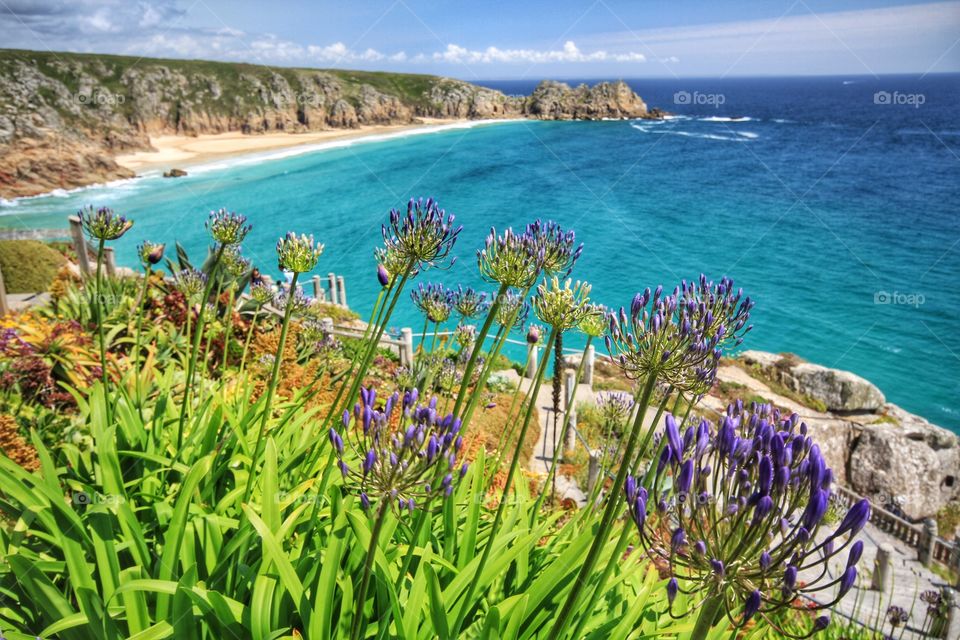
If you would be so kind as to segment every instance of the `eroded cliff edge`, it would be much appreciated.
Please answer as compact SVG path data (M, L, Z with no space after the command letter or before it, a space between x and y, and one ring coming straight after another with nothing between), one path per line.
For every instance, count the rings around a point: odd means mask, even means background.
M271 132L304 132L366 125L415 123L418 118L481 119L520 117L555 120L660 117L624 82L601 83L589 88L544 80L530 96L513 96L461 81L437 76L357 71L300 69L202 61L169 60L90 54L0 50L0 197L12 198L132 176L132 172L113 161L116 154L150 149L150 135L197 135L239 131L252 134Z

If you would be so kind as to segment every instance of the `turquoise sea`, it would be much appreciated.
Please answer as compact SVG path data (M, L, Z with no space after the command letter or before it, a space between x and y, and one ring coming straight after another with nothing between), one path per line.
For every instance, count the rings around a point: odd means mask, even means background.
M188 177L174 181L152 176L113 185L0 204L0 226L64 227L66 217L84 204L110 206L136 219L135 228L118 244L119 262L135 265L135 244L143 239L183 243L193 255L203 250L206 240L203 223L209 210L224 207L246 213L255 225L245 251L263 269L278 277L273 250L277 237L288 230L311 233L327 244L318 272L344 274L351 306L365 314L374 300L377 285L372 254L389 209L416 195L433 195L464 224L453 269L426 273L425 280L478 285L474 254L491 226L520 225L537 217L552 218L575 230L586 248L573 276L593 283L593 299L611 306L627 305L634 292L661 283L670 288L682 278L729 275L757 300L753 330L743 348L794 352L811 361L856 372L877 384L891 401L960 433L960 122L960 75L916 77L693 80L637 80L630 83L648 103L676 114L666 121L554 122L505 122L362 142L293 155L286 152L192 168ZM395 314L394 326L423 327L409 302ZM488 82L509 93L528 93L535 82Z

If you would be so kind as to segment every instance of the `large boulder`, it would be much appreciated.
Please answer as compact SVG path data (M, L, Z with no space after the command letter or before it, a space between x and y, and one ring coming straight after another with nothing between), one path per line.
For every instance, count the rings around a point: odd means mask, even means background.
M951 502L960 500L960 437L892 405L887 405L891 417L900 424L886 421L864 426L860 436L853 443L848 466L849 484L856 492L872 498L879 504L902 510L908 517L916 519L933 516Z

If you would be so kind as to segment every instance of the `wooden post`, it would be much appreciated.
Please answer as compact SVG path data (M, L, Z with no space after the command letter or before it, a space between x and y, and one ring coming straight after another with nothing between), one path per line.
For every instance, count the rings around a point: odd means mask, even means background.
M919 558L923 565L929 567L934 563L934 555L935 543L938 533L938 529L936 520L932 518L928 518L923 521L923 534L919 551Z
M598 450L592 450L589 455L588 468L588 474L586 492L590 496L599 480L600 470L600 458Z
M2 270L0 270L0 316L4 316L10 311L8 304L6 294L5 284L3 279Z
M116 278L116 272L115 251L113 247L104 247L104 264L107 277L112 278Z
M328 335L332 335L334 330L334 323L331 317L325 317L320 320L321 330Z
M595 362L595 348L592 343L586 350L586 361L584 364L582 383L589 385L592 390Z
M539 349L537 345L533 344L528 344L528 365L526 373L526 377L533 379L535 378L538 367L538 353Z
M77 255L78 264L82 278L88 278L91 274L91 269L86 244L79 216L70 216L68 219L70 226L70 230L73 241L74 249Z
M322 288L319 275L314 275L311 279L313 290L313 297L317 300L321 300Z
M338 288L339 292L339 302L342 307L348 308L347 299L345 289L345 284L343 276L338 276L337 281Z
M564 434L565 454L572 452L576 445L576 440L575 429L577 425L577 420L574 395L576 390L576 376L574 371L568 369L563 372L564 378L565 399L564 406L565 411L569 411L569 420L567 423L567 428Z
M411 328L403 327L400 331L400 337L403 344L400 349L400 363L402 366L411 367L413 364L413 336Z
M328 291L331 303L335 305L339 304L338 303L337 288L337 280L336 276L333 272L329 272L327 276L328 280Z
M879 545L876 554L870 590L878 591L882 593L889 593L892 587L893 573L892 561L894 552L893 546L887 543Z

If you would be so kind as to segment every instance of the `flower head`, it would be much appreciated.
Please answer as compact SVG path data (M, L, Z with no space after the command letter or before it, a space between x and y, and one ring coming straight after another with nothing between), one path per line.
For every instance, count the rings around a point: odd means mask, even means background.
M281 270L299 273L305 273L311 271L316 265L324 249L324 244L315 243L312 235L303 235L298 236L293 232L289 232L277 242L278 265Z
M250 290L250 294L255 303L260 307L272 301L274 297L274 290L265 282L261 281L251 285Z
M622 425L627 416L628 416L634 405L633 397L629 393L615 391L599 392L596 397L596 405L606 424Z
M459 324L454 333L454 340L464 350L473 345L476 338L476 327L473 325L463 324Z
M162 260L165 248L165 244L145 241L138 245L138 254L143 265L156 265Z
M210 213L206 225L213 239L219 244L227 247L239 245L250 231L253 225L246 225L247 217L222 208Z
M545 280L537 289L537 294L534 298L533 304L534 310L539 319L556 330L563 331L578 325L588 313L588 296L591 288L589 284L578 281L571 286L572 282L569 278L561 285L558 279L555 275L550 281Z
M298 287L291 293L289 288L281 287L279 291L275 294L273 301L273 306L280 310L284 310L290 305L292 314L297 315L302 314L310 307L312 300L305 295L302 290Z
M435 397L427 404L418 403L419 393L417 389L389 396L381 406L376 404L376 392L372 389L361 389L361 402L354 406L353 412L344 411L341 431L332 427L328 435L338 459L338 466L344 478L352 482L361 495L370 498L394 501L394 505L403 510L412 510L419 500L439 491L446 497L452 493L454 484L461 475L457 467L457 456L462 444L459 419L450 414L443 416L437 412ZM443 474L439 486L431 486L430 481ZM353 448L352 456L346 452Z
M605 306L598 304L588 304L583 318L578 325L578 329L588 336L595 338L602 336L606 331L608 324L608 319L609 311Z
M188 302L193 303L198 296L204 291L207 283L207 275L199 270L188 268L177 273L174 278L175 287L184 295Z
M378 264L378 278L383 286L387 286L396 279L397 274L402 274L406 268L408 263L406 259L399 249L393 246L378 247L374 251L375 258ZM387 277L387 283L383 284L383 274L385 273ZM415 275L417 271L413 270L410 275Z
M527 234L532 238L539 257L541 269L547 275L555 275L561 278L568 276L572 270L575 263L582 253L583 245L575 245L575 234L572 230L564 232L557 222L551 221L544 223L538 220L527 226Z
M487 293L476 291L472 287L463 288L462 285L458 285L456 290L452 292L452 303L454 308L464 320L474 318L482 314L489 308L489 304L486 300Z
M426 317L431 323L443 323L448 319L451 313L453 302L453 292L445 288L441 283L430 283L425 285L421 283L417 288L411 292L411 298L416 306Z
M653 374L676 390L696 396L703 395L713 384L720 359L725 348L738 345L750 327L745 326L754 303L748 298L743 298L741 290L734 291L732 281L724 277L716 286L702 276L697 283L684 282L667 296L659 286L651 295L650 288L636 295L630 306L629 314L621 307L619 314L610 314L607 348L628 376L639 379Z
M455 216L444 211L433 198L423 199L412 199L408 202L406 215L395 209L391 210L389 224L382 227L384 245L378 257L392 275L405 273L409 270L411 274L420 272L431 266L439 266L449 255L463 226L454 224ZM399 263L392 268L381 259L381 255Z
M640 533L641 546L666 561L672 574L680 580L684 593L699 594L692 602L714 595L723 597L730 622L738 627L757 614L777 628L771 613L796 606L797 597L805 592L835 589L833 601L812 607L816 609L830 608L849 591L857 577L856 564L862 553L862 543L853 541L870 512L866 500L853 506L849 523L824 533L832 474L796 414L785 417L768 405L755 405L747 411L740 402L730 405L716 428L704 419L683 431L672 415L667 415L661 438L664 448L648 491L631 478L626 485L629 509ZM828 561L849 547L845 568L837 579L828 574ZM804 584L797 578L804 571Z
M86 208L79 210L77 214L80 219L81 226L91 239L109 241L119 239L133 226L133 220L127 220L124 216L115 214L112 209L104 207L95 209L91 205Z
M523 329L530 311L530 307L529 303L525 301L521 295L513 291L508 290L500 302L499 308L497 306L496 320L500 325L506 327L510 326L519 330Z
M238 247L231 247L224 252L221 259L221 263L225 273L235 279L242 277L250 271L251 265L251 261L241 255Z
M517 234L509 227L502 234L498 235L496 229L492 229L486 240L485 247L477 251L478 268L483 278L488 281L522 289L527 289L535 283L541 270L543 259L540 253L542 248L538 246L536 241L529 233Z

